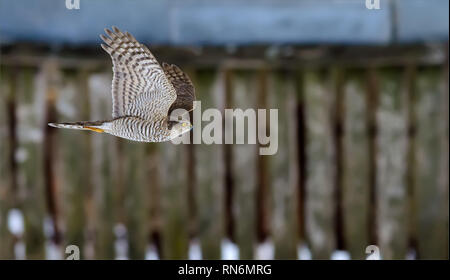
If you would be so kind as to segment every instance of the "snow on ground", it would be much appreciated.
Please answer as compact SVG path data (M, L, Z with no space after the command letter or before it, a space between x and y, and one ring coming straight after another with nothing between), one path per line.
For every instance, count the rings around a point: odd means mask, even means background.
M160 259L158 254L156 246L153 244L151 244L147 246L145 259L148 260L158 260Z
M26 249L24 241L23 243L24 225L24 218L22 212L18 209L10 209L7 215L7 220L8 230L17 238L17 242L14 245L14 251L15 259L21 260L26 258Z
M22 238L24 231L24 218L22 212L18 209L11 209L8 213L7 223L9 231L17 237L17 241L14 247L16 259L25 259L26 255L26 248ZM53 223L51 217L45 217L43 225L43 230L47 240L45 245L46 259L63 259L62 248L51 241L53 234ZM114 228L114 233L116 237L115 244L116 259L128 259L128 252L127 229L123 224L116 224ZM269 238L262 243L255 246L255 259L262 260L271 260L274 256L274 244ZM221 258L224 260L239 260L239 247L235 244L226 238L221 241ZM192 239L189 245L188 258L191 260L198 260L202 259L201 245L198 239ZM302 244L297 247L298 260L311 260L311 252L306 244ZM147 246L145 259L150 260L160 260L156 246L152 243ZM342 250L335 250L330 257L333 260L347 260L351 259L349 252ZM412 249L407 252L406 259L416 259L416 251ZM367 259L380 259L370 255Z
M43 225L43 229L44 235L46 238L45 247L45 251L46 259L51 260L59 260L63 258L62 249L62 248L54 243L51 239L54 234L54 229L53 220L49 217L48 216L44 218Z
M202 259L202 255L201 248L199 241L197 239L193 239L190 243L189 245L188 256L190 260L200 260Z
M344 250L335 250L331 255L331 260L350 260L351 258L350 253Z
M274 246L272 242L268 239L262 243L257 245L256 248L255 259L262 260L269 260L273 259L274 255Z
M311 252L306 244L302 244L297 247L297 253L298 259L303 260L311 260L312 256L311 257Z
M122 224L116 224L114 228L114 232L116 237L115 244L114 244L116 255L116 259L121 259L119 260L128 259L128 246L127 235L127 231L126 227Z
M45 249L46 257L47 260L59 260L63 259L62 252L62 248L51 241L47 241L45 245Z
M233 243L228 239L223 239L221 243L221 250L222 254L221 259L224 260L238 260L239 258L239 250L238 246L234 243Z
M24 240L20 240L14 244L14 250L15 258L18 260L25 260L26 258L26 250L25 243L22 241Z
M417 259L417 255L415 250L413 249L409 249L405 257L406 260L415 260Z
M11 233L18 237L22 236L22 235L24 231L24 220L22 212L18 209L11 209L8 213L8 228Z

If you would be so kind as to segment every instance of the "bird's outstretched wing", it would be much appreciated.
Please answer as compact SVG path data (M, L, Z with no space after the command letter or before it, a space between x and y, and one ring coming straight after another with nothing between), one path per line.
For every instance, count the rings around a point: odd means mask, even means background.
M152 115L158 114L162 117L167 116L169 108L176 99L176 91L155 58L146 46L138 42L132 35L127 32L123 33L117 28L113 26L113 32L106 28L105 31L108 36L100 35L101 39L106 43L101 45L104 50L109 53L112 59L113 65L112 95L113 101L113 118L124 116L136 116L146 119L150 119Z
M175 65L170 65L164 62L163 61L162 66L164 71L167 77L172 84L176 91L177 97L175 101L171 106L169 110L169 115L173 110L181 108L189 111L193 109L193 103L195 100L195 91L194 86L187 74L183 72L180 68Z

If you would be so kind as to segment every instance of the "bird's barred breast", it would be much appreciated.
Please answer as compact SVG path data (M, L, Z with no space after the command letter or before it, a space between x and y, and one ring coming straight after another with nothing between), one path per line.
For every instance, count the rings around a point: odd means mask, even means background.
M170 131L165 124L164 120L152 120L148 121L137 117L125 117L116 119L113 123L112 129L110 133L113 135L131 140L145 142L162 142L170 140Z

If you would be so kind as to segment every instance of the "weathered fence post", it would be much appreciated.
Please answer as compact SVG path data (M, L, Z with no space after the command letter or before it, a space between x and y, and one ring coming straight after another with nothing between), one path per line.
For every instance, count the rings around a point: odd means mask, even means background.
M448 259L448 144L449 122L448 99L448 81L443 81L448 78L448 73L443 75L439 68L418 69L417 74L413 106L414 110L413 114L416 126L415 145L414 149L415 157L413 177L415 188L418 218L416 222L418 229L418 257L422 259Z
M130 140L122 140L124 145L123 150L125 158L124 170L125 206L125 223L128 235L128 255L130 259L144 259L148 240L148 199L147 193L149 184L151 184L151 179L147 177L146 145L156 145L147 143L128 141Z
M234 130L226 130L225 133L233 133L235 141L232 147L232 170L234 187L233 206L233 213L235 221L235 234L236 242L239 248L240 259L253 259L256 242L256 205L255 201L256 195L257 173L257 160L258 146L254 144L249 144L247 134L250 128L256 124L256 113L251 108L256 108L258 95L257 91L256 74L241 70L237 70L233 72L232 93L232 108L245 110L250 109L254 114L254 119L251 115L241 118L246 121L245 129L236 128L237 118L234 118ZM231 121L228 118L227 122ZM228 139L226 134L225 139Z
M341 250L345 249L344 226L343 199L344 195L343 188L342 174L343 164L343 107L344 83L346 71L339 66L334 66L331 71L330 75L331 81L331 90L332 94L330 97L333 103L332 109L333 131L334 161L333 174L334 187L333 192L335 202L334 205L334 229L336 241L335 247L337 250Z
M24 216L25 228L25 235L26 255L27 259L45 259L45 238L43 230L43 223L45 214L42 161L43 157L42 149L43 133L44 109L44 104L40 101L44 99L44 91L35 91L34 77L35 71L30 68L24 68L20 74L20 90L18 93L18 119L17 123L19 156L18 161L19 164L18 169L19 174L22 179L19 183L24 196L22 206Z
M148 167L147 171L148 185L148 190L147 194L148 198L148 229L149 239L159 255L158 257L161 258L162 247L161 240L162 223L161 204L161 185L160 166L162 156L158 149L158 145L148 145L147 148L148 157L146 159Z
M63 208L65 229L64 236L64 246L75 245L79 247L82 259L86 257L85 253L86 234L85 227L87 223L86 203L87 195L92 183L90 137L90 132L85 131L67 130L58 130L60 137L59 145L62 150L63 168L62 167L63 176L63 195L64 199ZM89 96L87 74L86 70L82 69L76 72L66 71L64 79L65 83L61 89L58 102L61 102L59 108L60 120L70 121L81 120L90 120Z
M306 206L306 179L307 175L306 168L306 138L305 103L304 96L305 98L304 89L304 75L303 70L299 69L295 71L295 83L297 94L297 127L298 149L299 175L299 184L297 194L297 212L299 243L300 246L304 246L307 242L306 237L306 224L305 220Z
M334 223L333 225L334 211L334 178L335 172L333 137L333 125L331 117L332 108L334 101L333 90L330 89L329 80L325 72L314 70L306 70L304 76L304 93L306 140L307 173L306 184L307 191L306 223L308 239L310 246L313 258L318 259L326 259L330 258L331 253L335 246Z
M257 186L255 199L256 201L257 242L262 243L266 242L267 238L270 237L272 220L271 219L271 210L272 200L270 181L270 160L271 156L265 156L259 155L257 159ZM277 109L268 104L269 90L270 73L266 66L262 66L258 71L257 75L258 83L257 103L258 107L254 109L266 109L266 115L265 122L261 122L258 115L257 135L263 135L265 138L269 132L270 114L270 108ZM269 145L258 142L258 148L260 149ZM277 141L277 143L277 149L279 146Z
M91 136L92 144L92 180L94 188L92 191L95 203L94 217L90 218L90 222L96 222L89 227L93 227L95 255L95 259L115 259L114 242L115 240L113 230L115 220L115 216L113 194L116 189L115 174L113 167L117 160L114 147L116 139L112 136L103 134L94 134ZM104 74L92 74L89 78L90 119L95 120L107 119L111 114L111 95L109 90L110 86L110 75Z
M233 160L232 145L225 144L225 137L228 132L232 135L233 126L229 125L233 123L233 118L229 116L224 115L223 125L224 124L223 130L224 148L224 156L225 188L224 192L225 202L225 236L229 238L231 241L236 242L235 229L234 209L233 204L233 200L235 189L233 177L233 172L232 168ZM223 76L224 83L225 101L225 108L232 108L232 93L233 89L232 87L233 83L232 79L233 75L231 69L225 68L220 71Z
M170 142L165 143L158 143L161 154L159 165L160 166L161 192L162 205L161 209L162 217L162 252L161 257L165 259L186 259L188 256L188 244L189 238L188 234L187 205L187 164L193 164L187 161L187 146L183 144L176 145Z
M417 201L418 199L414 182L415 172L415 165L416 125L414 106L416 83L417 66L413 64L411 65L407 65L405 71L405 85L407 94L408 112L408 140L406 184L407 190L407 234L408 242L407 244L409 252L414 252L417 258L418 244Z
M0 151L2 156L0 158L0 259L14 259L13 236L8 229L8 212L11 206L11 180L10 159L8 155L11 148L11 144L9 138L9 124L8 107L11 101L12 96L10 80L11 76L10 69L3 66L0 73L1 82L0 84L1 88L0 105L0 137L5 140L0 141Z
M378 102L376 112L377 129L376 140L377 149L376 158L376 180L378 223L378 233L380 250L382 258L389 259L403 259L406 255L407 236L406 225L406 195L407 123L408 114L407 107L407 97L405 89L403 86L403 69L399 68L392 68L379 70L379 87Z
M221 242L224 235L224 198L223 194L224 190L224 164L223 145L215 143L209 144L203 143L195 146L195 168L197 184L196 192L197 212L197 231L201 246L203 259L220 259L221 255ZM209 108L215 108L223 112L224 106L224 101L223 82L217 72L209 70L197 70L195 77L195 82L197 99L201 101L202 110L203 112ZM212 119L206 119L207 123L204 125L213 124ZM214 135L213 131L210 135Z
M43 130L44 134L43 144L44 156L43 162L44 168L45 194L47 208L52 224L52 243L57 246L61 245L62 214L60 213L61 197L61 186L59 178L63 177L62 170L61 157L58 156L60 149L57 144L57 130L45 124L57 121L56 103L59 95L62 84L62 78L57 59L53 56L44 61L38 75L41 75L41 79L43 84L43 89L45 97L45 111L44 126Z
M297 128L297 98L292 73L282 72L273 75L273 91L269 92L269 108L278 109L278 123L275 127L271 127L271 133L278 134L278 152L270 156L270 179L271 195L272 199L271 204L272 208L271 215L271 231L275 247L274 259L297 259L297 253L298 227L297 211L298 203L297 195L299 178Z
M365 249L368 245L368 210L371 206L368 199L369 191L369 161L368 156L369 146L368 142L367 113L368 101L361 69L347 70L347 76L343 94L343 145L342 179L343 201L344 231L346 248L353 259L363 259L365 256Z

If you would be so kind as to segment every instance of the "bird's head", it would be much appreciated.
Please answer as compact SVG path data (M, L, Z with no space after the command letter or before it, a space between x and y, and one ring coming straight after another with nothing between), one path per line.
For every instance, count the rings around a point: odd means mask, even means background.
M191 130L193 126L192 125L189 121L186 120L182 120L177 122L171 127L170 134L170 138L173 139Z

